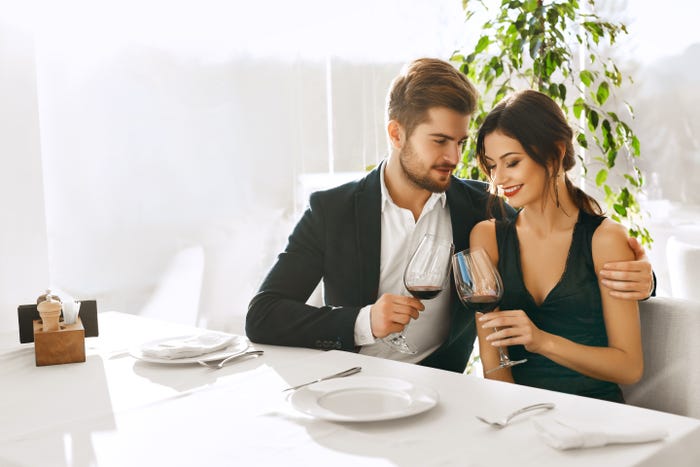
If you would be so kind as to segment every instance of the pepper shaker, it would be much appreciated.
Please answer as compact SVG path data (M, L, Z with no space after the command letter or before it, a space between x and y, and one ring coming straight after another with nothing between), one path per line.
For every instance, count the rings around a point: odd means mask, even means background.
M45 295L39 296L37 309L42 321L42 326L43 332L58 331L59 329L59 321L62 309L61 303L57 296L52 295L48 289ZM42 297L43 301L39 302Z

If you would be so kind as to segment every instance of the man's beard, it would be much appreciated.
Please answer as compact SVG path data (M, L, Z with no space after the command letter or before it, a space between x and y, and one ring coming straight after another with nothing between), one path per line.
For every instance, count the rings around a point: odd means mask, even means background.
M417 161L418 158L410 142L407 142L403 149L399 153L399 161L403 171L407 178L415 185L433 193L441 193L446 191L449 186L451 178L449 176L445 182L441 182L430 177L430 168L424 173L419 173L419 164ZM453 170L454 166L447 164L434 167L445 167Z

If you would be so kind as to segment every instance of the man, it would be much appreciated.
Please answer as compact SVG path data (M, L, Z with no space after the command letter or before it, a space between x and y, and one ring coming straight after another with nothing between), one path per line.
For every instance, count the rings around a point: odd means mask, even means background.
M290 236L289 242L250 303L246 324L247 335L253 342L325 349L342 349L460 372L464 371L475 339L474 314L463 308L453 288L424 303L403 293L402 274L408 258L424 234L430 233L453 240L456 252L469 247L469 232L476 223L488 218L487 205L489 198L486 184L477 181L457 179L451 175L461 157L471 115L476 107L477 93L472 84L449 63L435 59L420 59L413 62L393 81L387 100L388 134L391 146L390 156L361 180L311 195L309 207ZM609 286L630 299L646 298L652 285L651 266L635 241L637 261L612 265ZM415 355L397 352L380 339L401 330L413 319L406 338L418 351ZM304 303L323 279L325 307L314 307Z

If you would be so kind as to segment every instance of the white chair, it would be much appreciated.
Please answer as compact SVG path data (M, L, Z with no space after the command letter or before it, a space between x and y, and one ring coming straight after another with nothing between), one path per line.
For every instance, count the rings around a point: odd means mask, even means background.
M697 394L700 382L700 302L666 297L655 297L640 303L640 314L644 359L644 375L638 383L623 387L623 393L628 404L700 419L700 398Z
M668 265L668 271L671 288L671 293L673 297L700 301L700 241L690 241L690 239L682 236L674 235L669 238L666 244L666 253Z

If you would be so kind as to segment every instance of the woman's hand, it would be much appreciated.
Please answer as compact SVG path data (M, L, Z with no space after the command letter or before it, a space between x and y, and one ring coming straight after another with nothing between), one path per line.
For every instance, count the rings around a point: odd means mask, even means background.
M506 310L504 311L496 311L484 314L478 318L479 323L484 329L493 328L497 328L494 332L487 336L486 340L493 345L497 347L501 346L522 345L530 352L536 353L540 353L548 339L549 334L541 330L535 326L523 310Z

